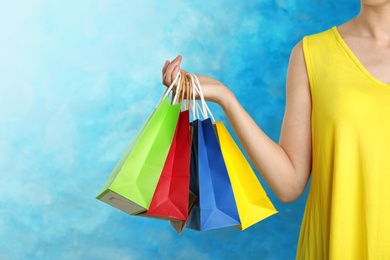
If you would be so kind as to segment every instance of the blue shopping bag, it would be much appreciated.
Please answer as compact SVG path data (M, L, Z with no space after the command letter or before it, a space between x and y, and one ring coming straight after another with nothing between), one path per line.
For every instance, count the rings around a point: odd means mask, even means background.
M227 170L215 130L212 121L204 111L205 120L195 119L191 124L193 129L191 153L190 174L190 189L198 198L193 208L186 225L189 228L202 231L231 226L236 226L240 225L240 221L230 179Z

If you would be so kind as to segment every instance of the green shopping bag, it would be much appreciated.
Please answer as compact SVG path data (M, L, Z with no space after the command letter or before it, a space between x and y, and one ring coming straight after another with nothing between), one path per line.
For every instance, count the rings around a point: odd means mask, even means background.
M180 110L181 104L169 104L168 95L177 81L179 87L181 75L179 73L170 87L165 92L156 108L146 121L137 135L128 147L115 167L96 198L125 212L131 214L136 214L145 211L149 206L155 190L167 156L172 141Z

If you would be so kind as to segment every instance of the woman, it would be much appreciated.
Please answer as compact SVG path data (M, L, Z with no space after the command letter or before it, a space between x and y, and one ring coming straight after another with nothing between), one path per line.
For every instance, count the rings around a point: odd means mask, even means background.
M298 198L304 190L312 172L312 180L301 229L296 259L390 259L390 56L390 0L361 0L361 11L356 17L342 25L318 34L306 37L292 49L287 77L286 108L279 144L272 141L257 125L242 107L233 94L220 81L204 76L199 76L204 94L206 99L217 103L221 106L251 160L282 202L291 202ZM174 61L165 63L163 70L163 83L168 86L174 77L180 70L181 57L179 55Z

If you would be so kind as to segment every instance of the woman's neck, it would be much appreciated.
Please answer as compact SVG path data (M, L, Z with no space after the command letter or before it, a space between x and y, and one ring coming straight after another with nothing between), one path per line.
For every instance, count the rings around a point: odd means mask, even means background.
M390 42L390 2L385 4L372 5L368 4L362 3L360 12L352 21L354 25L356 32L357 33L364 37L370 37L374 38L379 41Z

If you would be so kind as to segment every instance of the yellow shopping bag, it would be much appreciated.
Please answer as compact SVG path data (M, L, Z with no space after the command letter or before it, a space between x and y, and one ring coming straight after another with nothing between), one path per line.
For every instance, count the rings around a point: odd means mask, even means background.
M267 195L250 165L233 139L222 122L216 122L214 125L219 141L222 152L229 176L237 206L241 225L238 227L243 230L256 223L278 212L277 211L270 200Z

